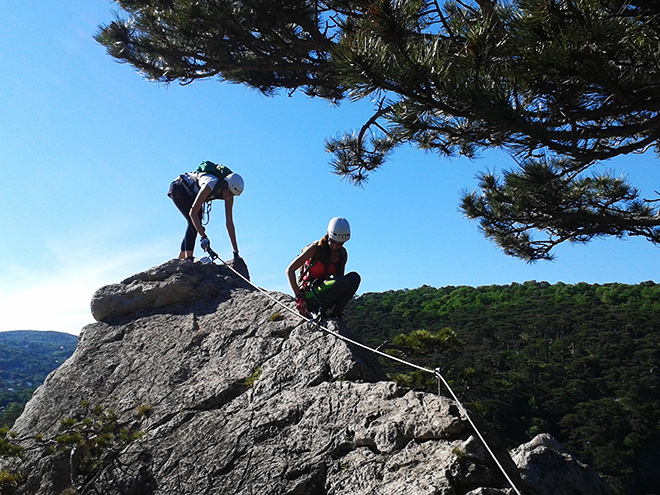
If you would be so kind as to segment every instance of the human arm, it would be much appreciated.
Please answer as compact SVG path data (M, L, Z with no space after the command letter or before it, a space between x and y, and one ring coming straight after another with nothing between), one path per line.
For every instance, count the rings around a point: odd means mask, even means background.
M306 261L312 258L316 252L317 247L316 243L312 243L298 256L290 263L286 270L287 279L293 292L296 297L300 296L302 292L296 280L296 271L302 267Z
M235 257L237 257L239 251L237 242L236 237L235 228L233 220L233 209L234 197L232 196L229 198L225 199L225 208L226 226L227 230Z

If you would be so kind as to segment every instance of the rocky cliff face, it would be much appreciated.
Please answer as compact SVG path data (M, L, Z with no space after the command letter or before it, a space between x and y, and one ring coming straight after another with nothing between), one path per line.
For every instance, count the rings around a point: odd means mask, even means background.
M98 322L85 327L75 354L40 386L14 428L26 450L21 466L25 479L17 493L43 494L82 493L110 495L167 494L291 494L475 495L515 493L453 401L440 396L405 390L387 380L373 355L307 324L234 275L227 267L174 260L100 290L93 297L92 310ZM578 463L551 438L541 437L509 454L493 434L486 434L489 443L522 494L609 494L609 488L588 468ZM114 410L111 421L118 433L98 426L89 405L98 406L97 412ZM340 321L329 321L329 327L342 335L349 332ZM270 295L294 308L293 298L277 292Z

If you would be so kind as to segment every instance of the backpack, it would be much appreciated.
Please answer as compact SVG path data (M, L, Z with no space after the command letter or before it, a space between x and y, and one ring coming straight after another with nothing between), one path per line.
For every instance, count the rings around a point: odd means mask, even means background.
M203 161L194 171L198 173L203 173L212 175L218 178L218 182L213 189L209 197L214 197L216 193L220 191L222 185L222 181L229 175L233 173L228 167L209 161Z

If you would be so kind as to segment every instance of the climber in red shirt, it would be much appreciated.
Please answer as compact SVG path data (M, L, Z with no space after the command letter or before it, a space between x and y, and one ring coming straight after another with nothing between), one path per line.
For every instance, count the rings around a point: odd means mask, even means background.
M287 278L296 298L296 305L300 314L306 317L310 317L310 312L321 313L326 316L333 317L341 317L345 307L357 291L361 280L360 275L355 272L344 274L348 255L343 245L350 237L350 226L347 220L341 217L336 217L330 220L326 234L322 239L311 244L304 249L301 254L292 261L286 270ZM301 269L300 277L296 281L296 272Z

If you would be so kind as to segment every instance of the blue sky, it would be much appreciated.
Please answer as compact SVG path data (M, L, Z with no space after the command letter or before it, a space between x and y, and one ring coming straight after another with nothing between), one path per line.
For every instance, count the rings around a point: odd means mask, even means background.
M203 159L224 163L245 177L246 191L234 204L239 247L256 284L267 289L290 293L283 270L305 245L322 236L331 216L346 216L354 233L348 245L349 268L363 275L359 293L430 286L507 284L532 280L593 283L659 281L660 249L641 239L595 241L585 246L560 246L555 262L530 264L507 256L478 232L477 224L464 218L457 208L461 192L476 187L475 174L486 169L499 170L513 165L506 155L492 152L477 160L443 158L406 147L396 152L384 168L373 175L364 189L356 188L332 174L323 140L360 126L370 114L370 102L336 106L300 95L267 98L248 88L209 80L183 87L145 82L132 67L114 62L92 38L99 24L111 21L113 4L101 0L46 2L4 1L0 33L0 101L0 167L3 177L0 188L0 330L33 329L76 333L93 320L88 306L95 290L176 257L185 222L166 195L169 184L179 173L192 170ZM647 198L660 188L659 162L650 154L611 161L604 166L629 177ZM214 249L225 259L232 255L224 224L222 203L217 203L212 214L208 232Z

